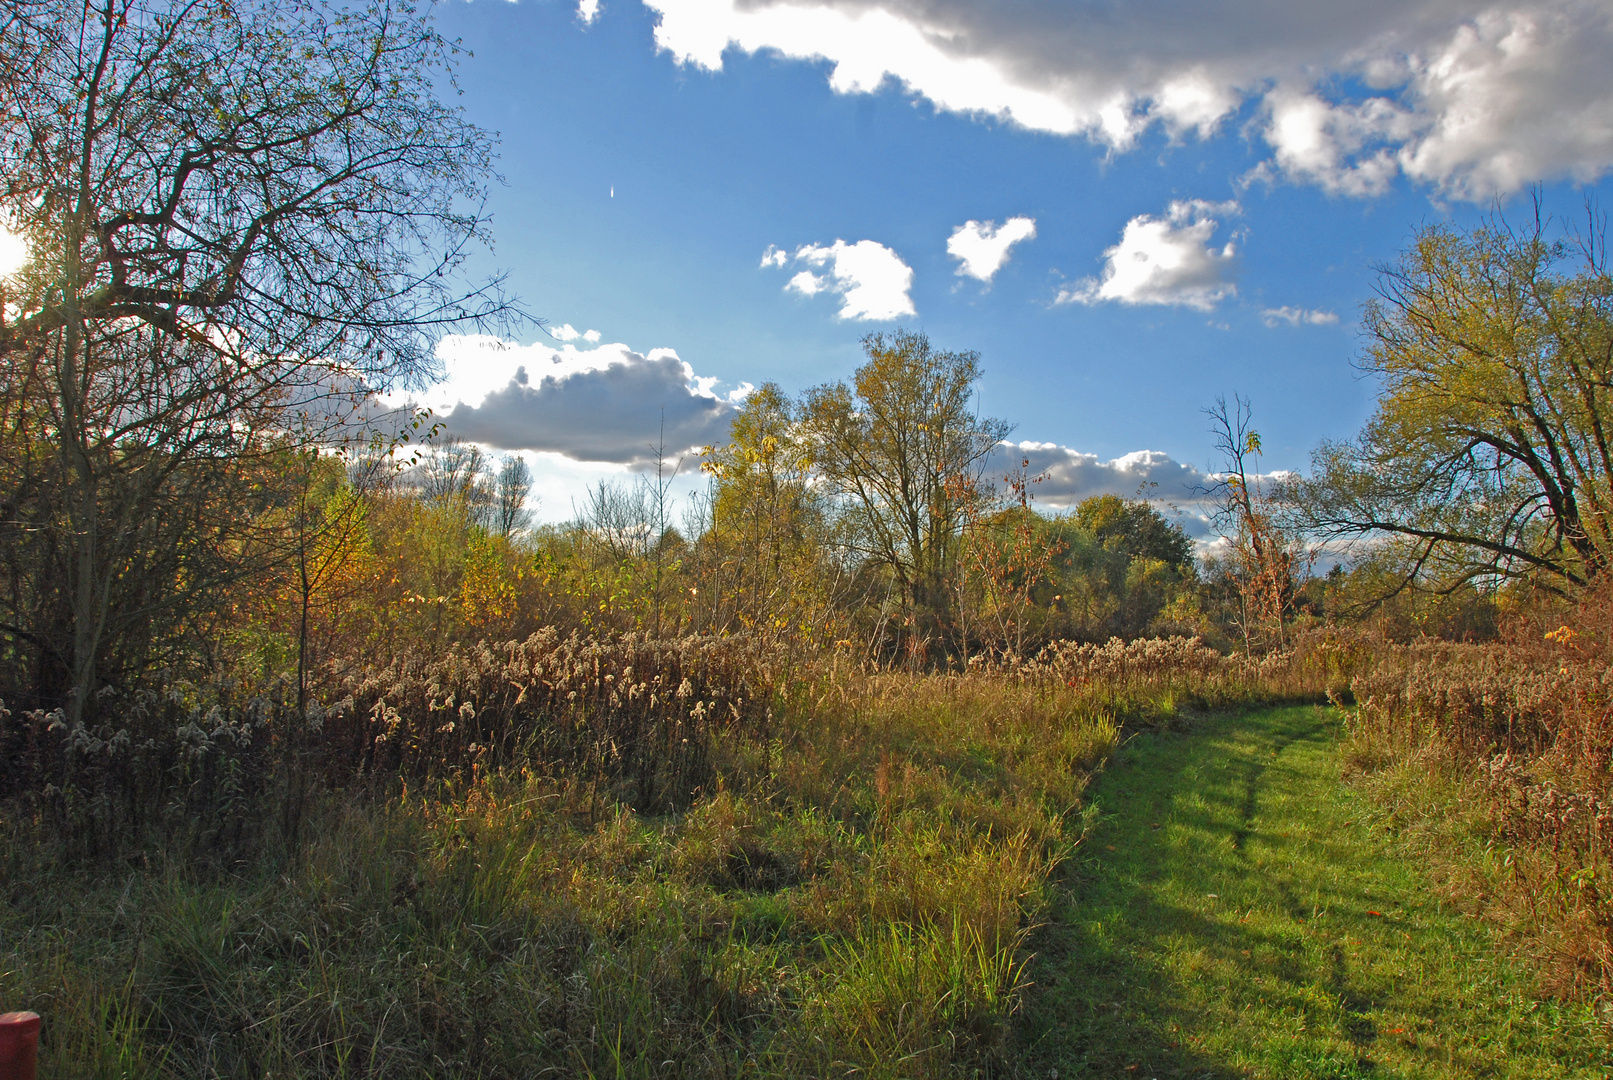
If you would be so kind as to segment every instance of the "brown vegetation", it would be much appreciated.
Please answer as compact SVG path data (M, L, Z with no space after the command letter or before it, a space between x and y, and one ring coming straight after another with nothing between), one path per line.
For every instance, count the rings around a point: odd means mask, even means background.
M46 1061L66 1071L171 1075L536 1075L545 1071L652 1076L733 1074L939 1076L1002 1072L1013 1059L1010 1020L1028 987L1026 936L1047 908L1049 873L1083 836L1082 790L1128 720L1170 720L1181 706L1220 707L1319 685L1302 661L1247 663L1184 641L1064 649L1022 666L942 675L872 672L833 655L802 665L750 639L587 639L547 634L498 648L455 649L434 662L400 661L352 679L353 700L295 742L296 714L283 706L189 715L172 738L173 711L134 738L50 744L80 763L68 797L39 786L6 814L0 991L51 1016ZM127 869L85 876L52 866L66 838L123 825L127 784L141 782L170 843L100 850ZM346 790L297 790L303 761L349 770ZM50 812L89 815L68 832L51 827ZM26 730L47 746L51 720L34 716ZM295 845L274 826L301 814Z
M1350 752L1388 807L1423 836L1454 883L1512 929L1550 965L1550 984L1563 993L1613 994L1613 801L1609 798L1613 749L1613 611L1604 585L1569 607L1551 605L1514 617L1502 639L1482 644L1424 640L1406 644L1362 643L1357 672L1351 680Z
M1607 502L1608 271L1594 242L1571 279L1542 231L1425 229L1369 314L1370 363L1389 391L1360 441L1322 448L1312 483L1266 484L1245 401L1211 411L1227 468L1216 487L1227 554L1203 581L1187 536L1146 501L1099 496L1058 519L1036 514L1026 464L994 483L988 467L1010 426L972 411L979 356L934 348L923 334L870 335L854 379L791 398L771 385L751 395L703 464L712 485L678 529L669 519L667 463L627 488L599 485L574 523L526 529L523 467L443 439L412 416L375 420L376 390L426 374L431 331L518 315L496 286L460 282L491 142L433 96L456 50L409 7L337 12L267 0L203 0L130 21L116 3L21 6L0 39L0 195L35 257L8 287L0 372L0 997L48 1014L47 1063L65 1074L154 1075L967 1075L1002 1069L1051 872L1083 835L1082 791L1126 724L1290 697L1349 699L1352 755L1396 820L1451 847L1446 862L1551 961L1561 991L1613 994L1613 899ZM1310 578L1315 531L1376 541L1354 570ZM1569 598L1529 609L1536 588Z

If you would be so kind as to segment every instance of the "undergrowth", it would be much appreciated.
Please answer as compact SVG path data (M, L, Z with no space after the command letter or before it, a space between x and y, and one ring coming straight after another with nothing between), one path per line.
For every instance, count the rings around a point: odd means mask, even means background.
M1028 990L1026 937L1047 908L1049 874L1083 837L1082 790L1128 720L1166 720L1180 707L1234 704L1279 689L1278 663L1260 671L1182 642L1077 650L955 675L870 674L828 661L797 667L737 644L540 641L453 653L440 662L350 678L350 695L297 744L265 724L236 740L214 737L207 751L261 754L256 793L210 814L283 814L288 761L322 766L301 797L297 842L268 827L246 830L228 858L202 857L219 846L123 845L112 858L57 830L61 791L8 801L0 899L0 999L46 1016L43 1076L463 1076L994 1075L1012 1070L1011 1018ZM100 733L101 747L66 744L57 754L125 754L155 800L160 747ZM76 780L119 774L116 759L91 771L79 759ZM105 797L99 814L132 804Z
M1381 817L1411 839L1448 892L1504 930L1511 946L1535 958L1542 993L1572 998L1591 997L1613 1019L1613 652L1613 596L1605 585L1588 591L1572 605L1552 605L1516 616L1499 640L1477 644L1424 641L1407 644L1366 643L1358 650L1367 658L1353 674L1346 751L1358 784L1370 793Z

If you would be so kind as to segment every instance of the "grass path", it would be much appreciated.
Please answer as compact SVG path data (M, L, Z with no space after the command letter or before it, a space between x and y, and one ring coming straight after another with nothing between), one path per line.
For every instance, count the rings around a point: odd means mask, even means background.
M1539 1002L1530 994L1527 973L1495 951L1489 930L1431 893L1414 864L1368 824L1365 801L1340 782L1336 714L1310 706L1207 719L1185 732L1145 733L1127 743L1091 792L1102 821L1065 872L1060 899L1041 935L1032 975L1040 987L1018 1029L1027 1076L1073 1078L1259 1078L1272 1080L1469 1077L1546 1078L1613 1077L1588 1008Z

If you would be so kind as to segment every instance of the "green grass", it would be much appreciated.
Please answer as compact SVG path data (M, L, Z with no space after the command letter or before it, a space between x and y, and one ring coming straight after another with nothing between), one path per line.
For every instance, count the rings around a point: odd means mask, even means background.
M1342 782L1336 713L1300 706L1209 718L1184 731L1145 733L1127 741L1090 792L1101 822L1065 869L1029 975L1039 986L1018 1026L1025 1075L1042 1077L1303 1078L1609 1077L1610 1051L1589 1007L1540 1000L1526 966L1509 957L1486 925L1441 901L1392 835L1372 826L1369 797Z
M780 718L770 743L740 733L711 747L718 783L678 813L640 813L594 783L510 769L410 789L332 794L311 806L307 840L293 858L262 857L223 872L162 855L97 872L60 867L23 821L0 820L0 1008L31 1008L43 1015L41 1078L430 1078L848 1076L903 1080L1001 1075L1014 1069L1008 1021L1022 999L1025 932L1043 916L1048 875L1080 825L1070 819L1088 777L1115 745L1116 726L1077 689L978 673L967 677L851 676L820 686L802 715Z
M1607 1047L1588 1006L1547 1002L1482 923L1437 900L1405 838L1374 822L1395 820L1374 786L1344 783L1335 714L1306 707L1223 715L1116 744L1109 685L976 674L958 677L844 675L819 685L763 739L738 736L712 744L714 786L677 813L640 813L591 781L505 769L404 791L334 794L315 802L307 840L292 859L265 855L226 872L159 855L96 871L60 866L29 821L1 819L0 1006L32 1008L46 1016L41 1077L63 1077L621 1077L1154 1078L1603 1077Z

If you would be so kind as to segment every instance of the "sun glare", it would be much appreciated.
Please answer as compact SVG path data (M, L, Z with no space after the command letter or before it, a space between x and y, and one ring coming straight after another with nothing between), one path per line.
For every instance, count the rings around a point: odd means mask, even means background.
M22 268L28 260L28 251L26 241L0 224L0 277L10 276Z

